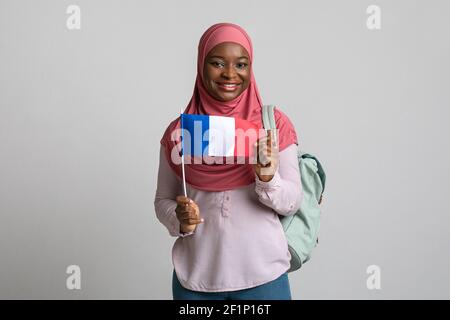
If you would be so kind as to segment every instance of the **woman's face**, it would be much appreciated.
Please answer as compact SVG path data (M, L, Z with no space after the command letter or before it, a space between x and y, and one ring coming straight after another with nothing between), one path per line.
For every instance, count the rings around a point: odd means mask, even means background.
M209 52L205 59L203 73L203 82L209 94L216 99L222 101L229 101L239 96L243 91L247 89L250 83L251 75L251 65L249 55L244 47L236 43L229 42L225 42L217 45Z

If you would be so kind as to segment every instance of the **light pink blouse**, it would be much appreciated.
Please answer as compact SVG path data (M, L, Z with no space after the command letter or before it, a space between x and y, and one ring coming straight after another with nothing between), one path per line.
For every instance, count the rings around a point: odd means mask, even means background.
M291 255L288 250L287 241L278 215L292 215L299 209L303 194L297 157L297 144L292 144L285 149L279 152L279 166L273 178L268 182L262 182L255 173L255 183L233 190L213 192L195 189L187 183L187 195L198 204L204 222L198 225L194 233L180 234L180 225L175 212L176 205L175 196L184 194L182 180L172 170L168 164L162 146L160 148L159 167L157 187L154 203L157 218L168 230L171 236L177 237L172 250L172 260L176 274L183 287L194 291L213 292L240 290L264 284L277 278L289 269Z

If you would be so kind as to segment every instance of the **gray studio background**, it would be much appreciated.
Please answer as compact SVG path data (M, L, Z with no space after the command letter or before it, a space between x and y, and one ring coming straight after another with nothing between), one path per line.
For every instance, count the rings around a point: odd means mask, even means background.
M197 48L200 35L212 24L225 21L239 24L249 32L254 44L254 73L264 102L279 105L295 124L302 148L319 156L327 172L328 180L324 201L320 242L311 261L300 271L290 274L293 299L413 299L450 298L449 172L450 42L449 2L443 1L331 1L86 1L34 1L0 0L0 299L171 299L171 248L174 240L156 218L153 203L157 175L159 140L166 126L190 100L194 86ZM68 30L66 9L71 3L81 7L81 30ZM381 30L368 30L366 9L371 3L381 7ZM70 264L81 267L81 290L68 290L66 269ZM368 290L366 268L375 264L381 268L381 290Z

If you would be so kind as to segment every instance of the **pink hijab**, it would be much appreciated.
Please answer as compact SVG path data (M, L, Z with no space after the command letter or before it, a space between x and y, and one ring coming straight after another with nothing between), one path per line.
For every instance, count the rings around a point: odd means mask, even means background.
M234 99L226 102L217 100L209 95L202 82L204 61L210 50L215 46L223 42L232 42L240 44L247 50L251 62L253 62L253 49L251 40L247 33L240 26L230 23L218 23L209 27L201 37L198 47L197 74L193 95L184 113L191 114L217 115L241 118L252 122L259 128L263 127L261 114L262 102L251 67L251 80L247 89ZM252 164L224 163L222 164L185 164L185 172L186 182L197 189L208 191L225 191L248 185L255 181L255 175ZM288 117L275 108L275 117L278 130L279 152L294 142L298 144L295 130ZM160 142L165 148L166 159L175 173L181 178L182 174L181 164L174 164L171 160L171 152L182 139L172 141L171 136L173 131L180 128L180 118L178 117L168 125Z

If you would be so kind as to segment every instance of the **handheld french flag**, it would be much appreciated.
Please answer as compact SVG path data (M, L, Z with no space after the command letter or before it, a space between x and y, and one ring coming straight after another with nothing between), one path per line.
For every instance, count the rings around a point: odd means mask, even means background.
M265 134L265 129L260 129L253 123L247 120L234 117L188 114L181 114L181 124L183 135L182 137L183 141L182 153L186 155L197 156L201 157L206 156L242 157L247 158L253 156L253 145L259 138Z

